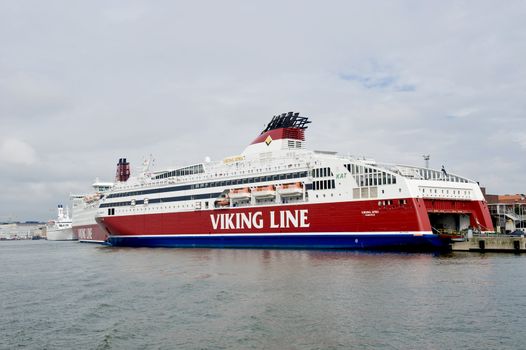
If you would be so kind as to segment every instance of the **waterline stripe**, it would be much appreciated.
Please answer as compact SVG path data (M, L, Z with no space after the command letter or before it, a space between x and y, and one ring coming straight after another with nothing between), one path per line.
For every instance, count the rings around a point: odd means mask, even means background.
M406 231L402 232L338 232L298 233L232 233L220 234L214 233L192 234L177 234L155 235L110 235L111 238L140 238L185 237L236 237L243 236L247 237L270 236L373 236L392 235L415 236L437 236L430 231Z

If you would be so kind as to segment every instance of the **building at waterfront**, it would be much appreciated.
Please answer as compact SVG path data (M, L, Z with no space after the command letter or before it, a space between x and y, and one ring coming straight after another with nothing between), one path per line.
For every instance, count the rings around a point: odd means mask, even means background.
M526 194L518 194L508 195L510 194L498 195L486 194L485 197L487 201L496 231L502 233L509 233L518 230L526 231Z
M0 240L7 240L30 239L34 239L38 238L45 237L45 223L37 222L26 222L22 223L18 222L13 222L11 223L0 223Z

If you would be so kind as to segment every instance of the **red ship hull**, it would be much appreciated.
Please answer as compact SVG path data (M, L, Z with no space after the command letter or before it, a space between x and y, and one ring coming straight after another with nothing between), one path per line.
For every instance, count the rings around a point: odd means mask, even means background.
M78 236L79 242L86 243L103 243L107 241L108 235L106 231L101 227L97 224L88 225L74 226L73 229L74 233Z
M450 243L433 234L428 214L435 207L421 198L409 198L391 201L391 205L384 205L385 201L361 201L237 208L119 216L110 216L96 219L109 233L109 242L115 245L167 246L277 247L326 248L343 248L383 249L393 246L405 245L409 248L414 244L419 246L442 247ZM451 201L451 203L442 203L441 210L461 212L469 215L472 222L479 222L491 226L484 214L484 203L475 201Z

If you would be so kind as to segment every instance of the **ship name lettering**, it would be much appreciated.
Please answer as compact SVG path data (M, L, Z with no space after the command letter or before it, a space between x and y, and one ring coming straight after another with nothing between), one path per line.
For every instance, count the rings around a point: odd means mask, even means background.
M82 228L78 229L78 237L81 239L92 239L92 228L90 227L86 228Z
M237 212L239 213L222 214L216 215L212 214L210 215L212 226L214 230L221 229L221 230L228 229L250 229L253 227L257 229L263 228L263 223L262 212L249 213Z
M211 214L210 217L213 230L255 229L261 229L265 227L265 222L262 211L244 213L243 212L218 214ZM269 224L269 228L273 229L290 228L306 228L310 227L310 223L308 219L308 209L302 209L300 210L293 210L270 211L268 219Z

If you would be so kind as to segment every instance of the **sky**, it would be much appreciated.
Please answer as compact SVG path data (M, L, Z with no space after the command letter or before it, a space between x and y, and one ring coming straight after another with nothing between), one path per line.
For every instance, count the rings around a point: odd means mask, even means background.
M379 161L424 166L423 154L430 154L430 166L476 180L491 193L526 193L526 2L522 1L243 1L24 1L0 0L0 221L47 220L54 217L57 203L67 204L70 193L89 193L95 179L113 181L118 158L127 157L134 172L151 153L158 169L202 162L207 157L217 160L239 153L256 137L275 114L291 111L298 112L312 120L306 135L309 148L373 158Z

